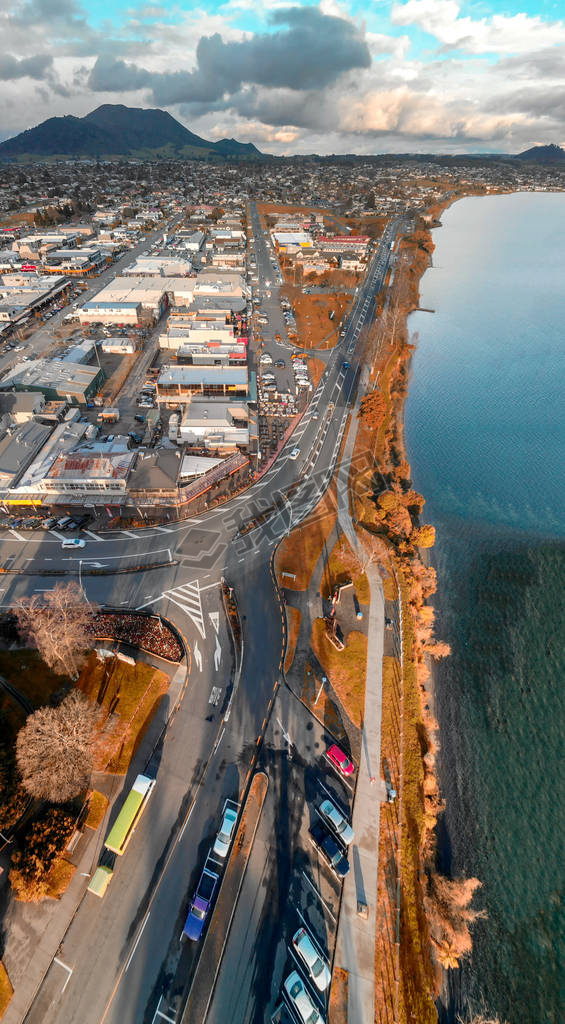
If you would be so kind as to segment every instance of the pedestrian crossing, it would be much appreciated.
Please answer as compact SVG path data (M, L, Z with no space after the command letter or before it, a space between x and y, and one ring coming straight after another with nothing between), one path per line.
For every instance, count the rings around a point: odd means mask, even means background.
M162 596L168 599L184 611L194 624L203 639L206 639L206 631L200 589L200 585L198 581L190 583L164 592Z

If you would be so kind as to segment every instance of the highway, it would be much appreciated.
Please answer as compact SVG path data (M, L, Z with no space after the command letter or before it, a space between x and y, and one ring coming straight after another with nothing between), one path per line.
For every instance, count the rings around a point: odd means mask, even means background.
M329 353L326 368L304 416L271 468L244 493L200 517L161 527L85 534L86 544L77 558L62 550L57 530L26 533L6 529L0 532L0 565L10 570L0 578L0 604L9 608L18 597L50 588L70 573L79 578L89 600L116 607L154 610L175 623L191 646L191 672L187 690L146 770L158 778L154 794L103 901L85 895L26 1018L32 1024L141 1023L162 1024L156 1008L165 1006L173 1020L181 1008L196 964L197 950L179 942L184 917L205 856L217 830L224 798L241 800L254 765L263 762L273 780L266 821L276 821L286 789L287 758L281 757L285 721L304 745L310 742L308 723L291 701L280 674L282 635L281 613L270 573L271 554L278 541L306 517L322 496L334 473L359 374L356 347L362 332L374 319L374 297L383 285L396 225L391 225L372 259L357 294L339 345ZM242 676L234 690L233 658L220 598L220 577L236 588L245 644ZM240 989L241 1021L262 1020L267 1006L272 1007L284 960L271 981L251 978ZM275 863L280 867L289 851L284 832L277 835ZM276 949L281 937L274 928L265 949ZM213 686L221 690L217 707L209 702ZM288 458L293 447L301 448L298 460ZM256 945L257 970L265 951ZM259 516L260 524L243 533ZM71 970L68 980L60 962Z

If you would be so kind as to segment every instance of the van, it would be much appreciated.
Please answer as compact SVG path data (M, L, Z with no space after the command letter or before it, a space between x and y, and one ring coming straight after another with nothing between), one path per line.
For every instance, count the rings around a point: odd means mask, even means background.
M65 516L58 520L56 525L58 529L63 529L70 524L72 520L72 516Z

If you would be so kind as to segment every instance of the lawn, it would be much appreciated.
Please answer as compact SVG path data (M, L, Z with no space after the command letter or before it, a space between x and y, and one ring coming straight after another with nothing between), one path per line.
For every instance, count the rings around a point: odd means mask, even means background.
M56 674L50 670L40 657L36 650L24 649L8 650L0 650L0 673L15 687L37 708L49 704L53 694L70 685L70 681L67 677Z
M366 667L367 659L367 636L357 631L350 632L345 641L345 649L339 652L325 636L325 621L321 617L313 622L311 642L312 649L318 658L328 677L332 687L349 718L358 728L362 726L364 711Z
M343 533L334 546L331 552L323 574L321 588L322 595L327 598L331 596L336 584L352 580L356 594L360 604L368 605L370 601L370 594L367 576L346 537Z
M11 984L4 964L0 960L0 1020L4 1014L13 995L13 989Z
M326 493L313 512L298 529L293 530L289 537L284 538L278 549L276 559L276 569L279 585L290 590L302 591L308 588L313 571L320 556L335 525L336 519L335 490L333 486ZM281 574L285 571L296 576L295 580Z
M169 685L169 678L165 673L144 662L138 662L133 666L117 659L100 660L91 653L76 684L87 696L98 703L109 714L117 716L117 721L110 740L100 753L98 768L116 774L125 774L132 757L139 745Z
M286 605L286 611L288 631L287 643L284 666L284 671L287 672L290 668L293 661L301 623L301 613L299 609Z

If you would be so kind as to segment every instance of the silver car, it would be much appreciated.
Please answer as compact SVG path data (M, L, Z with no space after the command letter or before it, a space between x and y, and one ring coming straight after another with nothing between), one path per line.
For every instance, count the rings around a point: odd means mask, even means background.
M320 806L319 813L343 844L348 845L351 843L354 837L354 832L346 818L335 806L330 800L324 800Z
M306 929L302 927L293 935L292 944L294 949L305 965L309 975L319 991L325 991L331 983L331 973L327 964L323 958L319 955Z

